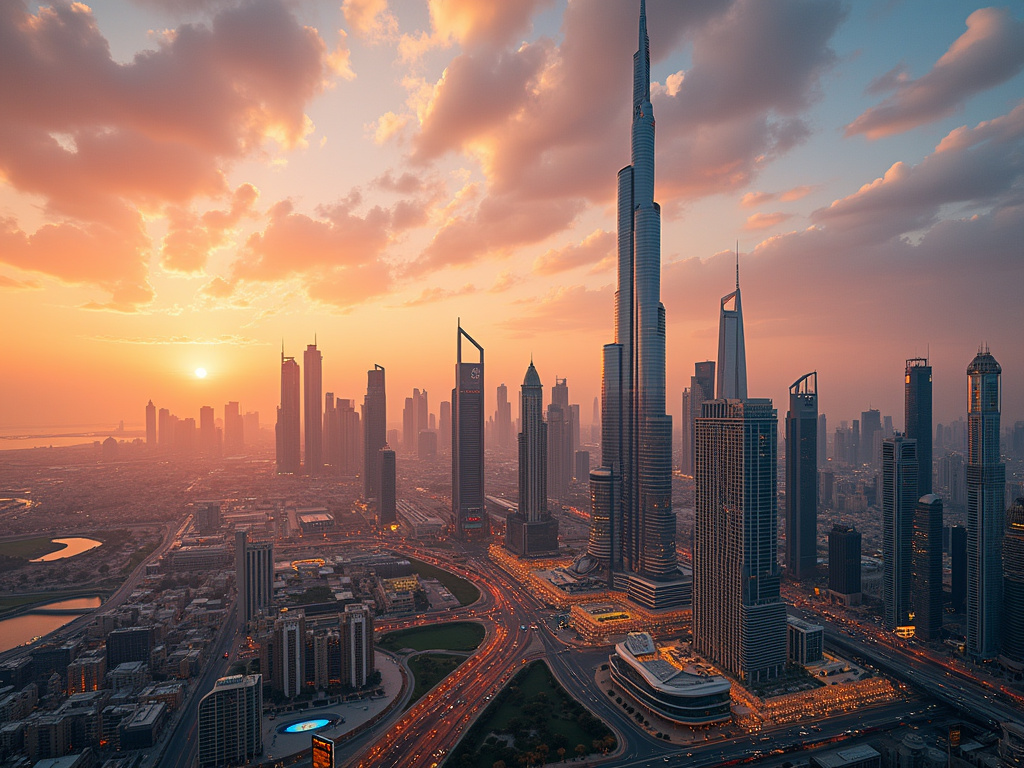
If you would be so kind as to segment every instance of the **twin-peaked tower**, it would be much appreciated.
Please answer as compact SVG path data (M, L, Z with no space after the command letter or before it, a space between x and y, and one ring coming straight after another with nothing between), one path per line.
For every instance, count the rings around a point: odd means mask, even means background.
M591 554L605 562L613 576L613 583L627 588L632 597L645 604L659 607L676 604L684 599L675 552L675 517L671 503L671 418L665 411L665 368L666 328L665 309L660 299L660 206L653 200L655 123L651 101L649 40L647 32L645 3L641 0L638 50L634 57L631 163L618 172L617 236L618 282L615 297L615 342L603 348L602 466L591 474L594 527L591 539Z

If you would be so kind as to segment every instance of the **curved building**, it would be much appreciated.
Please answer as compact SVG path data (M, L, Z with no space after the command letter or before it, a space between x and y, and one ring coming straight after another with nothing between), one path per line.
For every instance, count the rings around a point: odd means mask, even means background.
M1024 662L1024 498L1018 497L1007 512L1003 546L1003 653L1016 662Z
M731 720L730 697L731 684L725 677L695 674L678 668L659 657L652 637L646 633L629 633L624 641L616 645L615 652L609 659L612 680L624 692L644 707L673 722L686 725L705 725Z

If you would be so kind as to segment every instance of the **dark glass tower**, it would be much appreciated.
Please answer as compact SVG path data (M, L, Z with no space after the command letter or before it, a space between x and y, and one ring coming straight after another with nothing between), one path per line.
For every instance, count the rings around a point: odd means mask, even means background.
M157 443L157 410L151 399L149 400L145 410L146 428L146 444L154 447Z
M452 502L456 536L463 540L480 540L489 536L489 522L485 508L484 489L484 429L485 425L484 402L484 349L459 325L457 333L457 358L455 374L456 386L453 390L452 409ZM480 353L478 362L463 362L462 348L464 337Z
M615 295L615 342L603 347L602 468L592 477L599 485L591 490L594 503L611 504L611 508L593 508L593 521L609 521L609 565L634 598L650 606L665 606L682 599L675 547L675 517L671 502L671 418L665 412L665 309L660 299L661 255L660 206L653 201L655 130L650 87L650 55L645 4L641 1L639 24L639 48L634 57L634 80L632 110L631 164L619 170L617 189L617 289Z
M854 527L834 524L828 536L829 548L828 579L828 587L831 594L841 599L848 604L860 604L862 595L861 560L862 536Z
M558 550L557 523L551 516L548 508L547 487L548 474L547 461L549 447L548 438L548 426L543 419L543 389L539 375L531 361L521 389L521 417L522 429L518 436L518 477L519 499L517 512L508 515L506 531L506 548L521 555L549 554Z
M304 412L305 470L307 474L318 474L323 466L323 457L322 406L323 402L322 385L322 355L315 343L307 346L304 355Z
M817 561L817 444L818 426L817 399L817 372L800 377L789 389L789 410L786 417L786 557L788 574L792 579L801 580L815 576Z
M918 500L916 443L897 433L893 438L885 439L882 444L882 514L884 627L892 632L910 624L912 586L912 546L916 505Z
M967 651L971 657L980 660L991 659L998 654L1001 641L1000 614L1002 607L1002 539L1004 532L1005 465L1000 462L1000 444L1001 366L984 346L967 369L969 390L967 484L967 616L968 620Z
M912 563L913 573L913 599L915 635L926 641L936 641L941 639L943 598L942 579L942 531L943 507L941 499L932 493L921 497L917 504L914 522Z
M696 424L695 530L693 560L693 648L744 680L755 683L780 676L786 666L786 609L780 593L780 570L777 558L777 413L769 399L711 400L703 404L703 414Z
M363 477L363 496L366 501L380 499L381 481L381 450L386 444L386 391L385 368L376 364L373 370L367 371L368 383L362 411L363 428L363 456L364 460Z
M381 488L377 514L378 524L381 529L388 528L396 523L396 452L386 445L380 451L381 477Z
M683 400L682 464L682 472L693 477L695 470L694 431L695 420L701 416L702 405L704 401L715 399L715 368L716 364L713 360L695 363L695 374L691 378L690 388L684 391Z
M277 448L277 470L279 474L297 474L301 468L301 451L300 368L294 357L285 357L282 350L281 365L281 403L277 412L276 434Z
M962 526L952 526L950 533L951 585L951 606L954 613L965 613L967 603L967 530Z
M932 369L927 359L920 358L906 360L905 381L905 421L907 438L916 440L918 457L918 488L921 496L932 494L932 445L933 441L932 422Z
M1024 498L1017 498L1008 511L1006 517L1006 527L1003 543L1003 570L1004 576L1003 599L1003 654L1018 662L1024 662Z

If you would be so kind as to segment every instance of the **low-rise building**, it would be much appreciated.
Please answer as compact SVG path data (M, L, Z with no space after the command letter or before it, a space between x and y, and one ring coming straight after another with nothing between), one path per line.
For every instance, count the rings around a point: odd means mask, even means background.
M788 662L804 666L821 662L823 658L824 646L823 627L789 616L787 620L787 648Z
M731 684L726 678L716 675L698 674L696 669L681 669L660 656L653 639L648 633L629 633L624 641L615 646L615 652L610 658L611 680L625 693L643 707L670 721L686 725L701 725L729 721L731 717Z

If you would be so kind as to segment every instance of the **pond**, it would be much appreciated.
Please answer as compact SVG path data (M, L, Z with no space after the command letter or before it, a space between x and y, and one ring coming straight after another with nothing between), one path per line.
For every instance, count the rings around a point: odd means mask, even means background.
M91 610L100 606L101 600L97 597L85 597L65 600L40 606L49 609L71 610L80 609L82 613L54 615L40 614L26 614L0 620L0 652L22 645L56 630Z
M53 543L66 545L62 548L43 556L30 561L31 562L50 562L70 558L95 548L101 546L103 542L91 539L75 537L77 538L67 538L53 539Z

